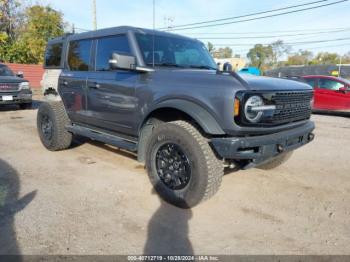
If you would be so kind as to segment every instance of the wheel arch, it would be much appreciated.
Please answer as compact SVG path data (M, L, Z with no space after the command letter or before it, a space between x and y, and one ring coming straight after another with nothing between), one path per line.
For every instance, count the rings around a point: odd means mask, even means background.
M224 135L225 133L213 116L207 110L200 106L192 102L184 100L175 99L162 102L158 104L149 112L143 120L139 128L138 160L143 163L145 159L145 154L146 142L148 138L152 133L152 131L155 125L160 122L169 122L179 120L185 120L190 121L197 125L200 131L208 135Z

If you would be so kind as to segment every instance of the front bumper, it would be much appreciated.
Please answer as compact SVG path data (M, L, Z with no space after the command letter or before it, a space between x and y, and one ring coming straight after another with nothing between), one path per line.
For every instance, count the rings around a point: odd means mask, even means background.
M275 157L281 153L294 150L310 142L314 139L314 134L311 132L314 130L315 126L313 122L309 121L305 125L289 130L273 134L260 136L242 137L216 138L211 138L211 144L218 155L227 160L234 160L236 161L245 160L243 168L245 169L257 166L266 162L272 158Z
M32 91L30 90L21 90L23 91L13 92L0 92L0 105L3 104L14 104L31 103L32 101ZM7 100L10 97L13 99ZM7 97L7 99L4 98Z

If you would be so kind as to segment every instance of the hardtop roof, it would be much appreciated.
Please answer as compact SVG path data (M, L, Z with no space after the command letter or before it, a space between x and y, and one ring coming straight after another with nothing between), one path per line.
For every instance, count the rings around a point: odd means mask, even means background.
M130 31L131 32L147 34L154 34L156 35L173 37L182 38L190 40L197 40L192 38L191 38L177 34L161 31L149 29L133 27L129 26L118 26L120 27L115 27L102 29L75 34L68 34L52 39L48 41L48 44L52 44L65 41L67 39L69 40L67 41L86 39L100 37L113 35L120 34L125 34Z

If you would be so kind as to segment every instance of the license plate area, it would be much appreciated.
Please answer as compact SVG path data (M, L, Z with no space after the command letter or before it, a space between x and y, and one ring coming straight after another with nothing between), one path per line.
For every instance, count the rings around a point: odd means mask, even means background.
M13 101L13 96L2 96L2 101Z

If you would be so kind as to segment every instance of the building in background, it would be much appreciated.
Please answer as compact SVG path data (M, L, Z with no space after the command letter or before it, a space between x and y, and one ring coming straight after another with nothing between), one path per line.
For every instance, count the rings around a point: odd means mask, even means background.
M245 59L241 58L231 57L233 58L214 58L216 63L220 63L219 69L222 70L223 70L223 66L225 63L229 63L231 64L234 71L238 71L245 67L246 66L246 62Z

